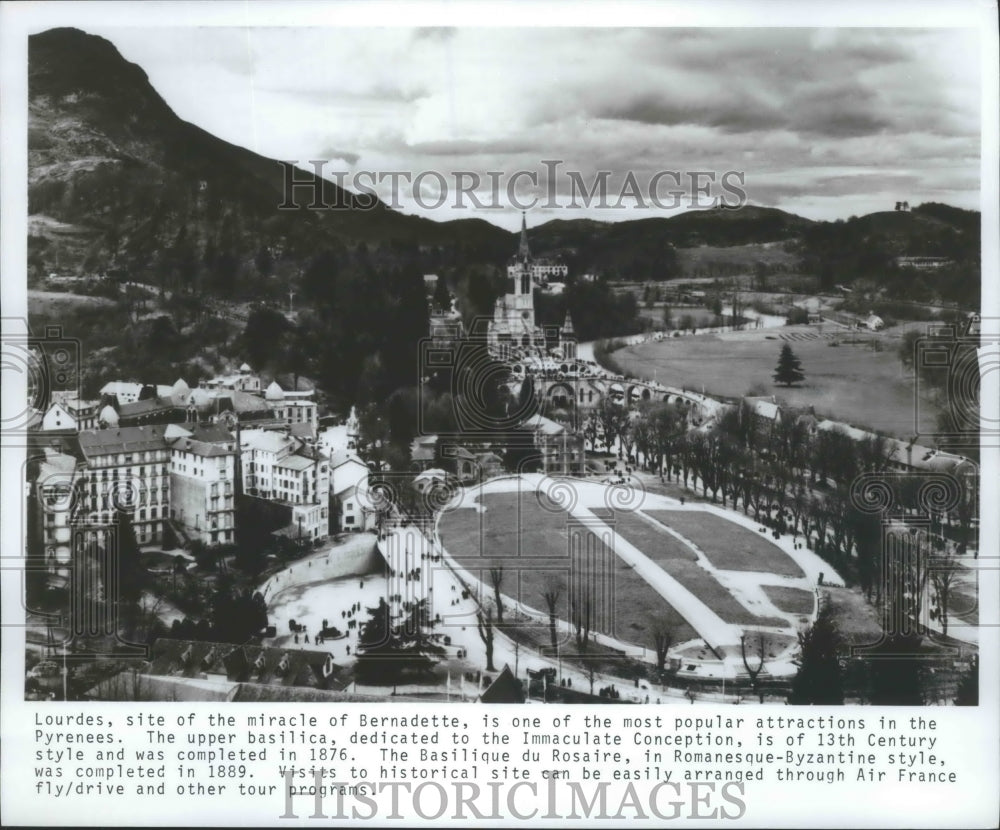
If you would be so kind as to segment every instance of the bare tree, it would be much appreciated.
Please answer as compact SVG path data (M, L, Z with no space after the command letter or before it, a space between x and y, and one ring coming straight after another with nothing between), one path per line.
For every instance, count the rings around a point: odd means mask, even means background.
M544 588L543 597L546 604L549 616L549 624L551 645L554 650L558 648L557 619L557 607L564 587L562 579L551 574L546 580Z
M494 594L497 612L497 625L503 624L503 608L501 591L504 575L503 567L490 568L489 575Z
M571 615L576 634L576 641L581 653L586 651L589 640L592 620L593 600L589 593L584 591L583 596L578 599L574 599L571 605Z
M934 606L930 612L930 618L940 620L943 635L948 636L948 608L952 593L962 569L952 556L945 552L942 556L934 558L930 567L930 579L933 589Z
M764 703L764 695L759 686L759 675L764 671L766 656L766 643L764 631L757 631L754 645L758 654L754 655L748 654L747 641L747 634L741 635L741 654L743 663L750 679L752 690L758 696L760 703ZM751 666L751 656L755 658L756 666Z
M654 645L656 651L657 667L660 671L664 670L668 653L673 641L673 632L668 622L665 618L660 617L654 620L652 629Z
M477 629L480 637L485 646L486 652L486 671L496 671L493 663L494 637L492 608L488 607L484 609L480 608L477 612Z

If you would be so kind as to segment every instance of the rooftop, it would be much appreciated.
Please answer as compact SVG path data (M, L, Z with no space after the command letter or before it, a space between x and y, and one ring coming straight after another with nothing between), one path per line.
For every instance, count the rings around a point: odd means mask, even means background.
M162 449L167 446L164 436L165 427L160 425L113 428L100 430L87 430L80 432L78 440L82 451L88 457Z

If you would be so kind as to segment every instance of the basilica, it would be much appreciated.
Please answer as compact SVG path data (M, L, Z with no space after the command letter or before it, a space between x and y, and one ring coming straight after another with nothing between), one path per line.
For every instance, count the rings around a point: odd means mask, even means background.
M487 344L492 354L502 361L530 355L546 355L546 332L536 324L533 294L537 268L529 249L526 226L526 217L522 213L522 226L518 251L507 266L508 293L497 299L492 320L487 328ZM563 356L575 356L575 340L572 336L572 323L567 312L566 320L558 335ZM568 344L563 342L567 332L572 340L572 355L565 354Z

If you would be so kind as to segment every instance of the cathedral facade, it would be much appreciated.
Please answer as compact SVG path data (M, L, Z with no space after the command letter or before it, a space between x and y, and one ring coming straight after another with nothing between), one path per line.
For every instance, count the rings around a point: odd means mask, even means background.
M508 265L508 293L497 299L492 320L487 328L487 342L490 352L499 359L506 360L529 354L544 354L546 345L545 331L536 324L533 300L533 263L528 243L525 217L522 213L522 225L519 249Z

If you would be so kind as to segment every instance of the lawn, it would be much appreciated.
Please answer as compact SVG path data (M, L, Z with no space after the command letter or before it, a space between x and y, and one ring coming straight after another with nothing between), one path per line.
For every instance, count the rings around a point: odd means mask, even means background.
M616 511L594 508L590 511L613 527L616 533L651 558L657 557L655 561L662 559L676 559L697 562L697 555L689 547L660 529L634 512L626 511Z
M648 515L672 528L699 547L713 565L720 570L763 572L794 577L803 577L804 573L788 555L761 535L732 522L708 512L671 510L646 510Z
M739 396L754 388L761 389L792 406L813 406L819 415L887 432L900 437L934 430L938 409L930 401L920 400L920 421L915 430L914 390L896 355L903 327L876 334L866 332L864 338L853 338L847 331L828 323L821 326L800 326L676 338L624 348L614 352L614 360L628 373L674 386L703 390L710 395ZM788 341L799 358L806 378L801 386L789 388L775 385L772 376L781 346ZM836 334L863 342L830 346L838 341ZM881 345L881 351L873 351L868 344L875 338Z
M815 604L813 593L804 589L782 586L767 585L762 587L765 593L778 609L787 613L802 615L811 615Z
M698 564L696 558L682 553L683 545L667 533L641 536L642 545L638 544L639 538L633 534L634 541L628 537L635 532L635 523L643 521L640 517L620 512L615 514L615 532L634 545L643 553L717 614L725 622L740 625L750 625L755 624L785 626L785 620L768 617L759 617L739 603L713 576ZM593 508L592 513L601 518L610 517L610 511Z
M650 621L659 616L672 631L675 643L695 638L697 634L658 593L609 551L588 530L583 538L590 545L591 557L572 557L573 567L568 552L567 513L544 510L532 493L489 493L482 498L487 510L481 514L471 508L461 508L441 515L439 530L442 541L451 556L489 587L491 568L502 567L505 571L501 590L527 606L543 613L547 611L544 593L552 580L559 582L562 588L556 607L560 619L569 620L569 584L595 586L595 630L643 647L653 647Z

